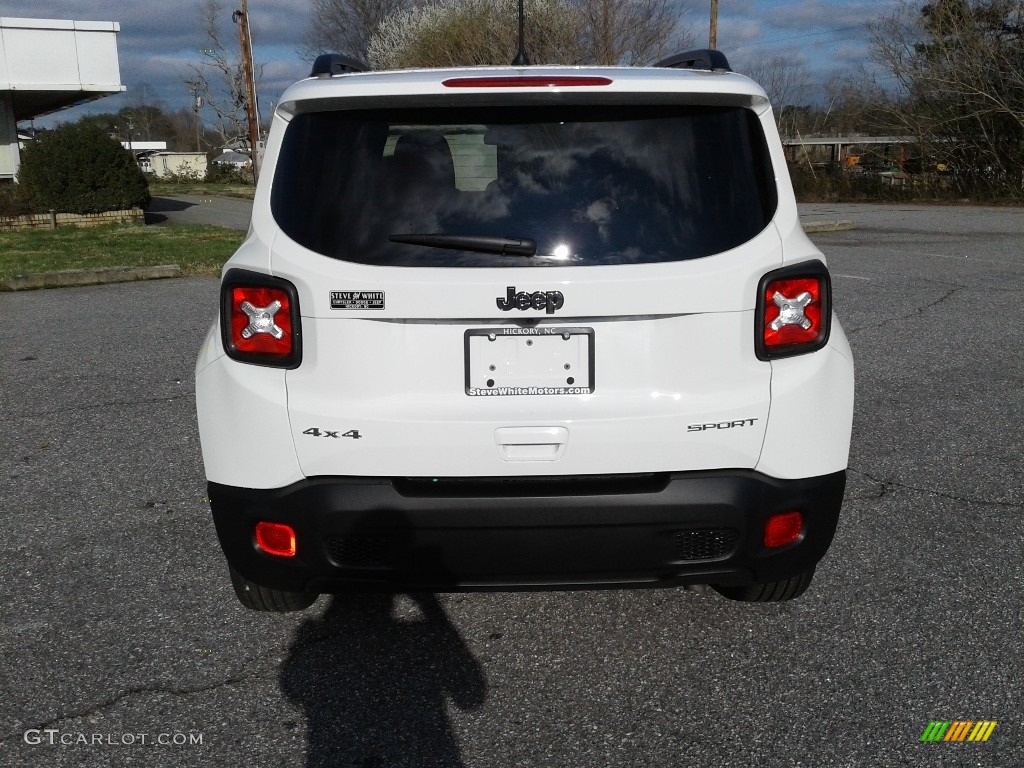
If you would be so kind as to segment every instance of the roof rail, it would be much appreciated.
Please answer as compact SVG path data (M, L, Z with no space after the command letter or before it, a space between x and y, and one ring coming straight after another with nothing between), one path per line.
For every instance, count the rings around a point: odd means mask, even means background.
M717 70L732 71L727 59L721 51L710 49L695 49L671 56L656 63L654 67L708 70L708 71Z
M356 59L336 53L321 54L315 60L309 77L330 77L334 75L355 72L365 72L369 70L368 65Z

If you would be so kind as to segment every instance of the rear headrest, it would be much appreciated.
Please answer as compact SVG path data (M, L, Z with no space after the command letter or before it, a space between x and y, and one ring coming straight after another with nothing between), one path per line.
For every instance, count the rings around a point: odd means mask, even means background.
M439 131L421 131L406 134L400 137L396 143L394 153L396 171L406 183L420 182L445 188L455 188L455 170L450 148L444 136Z

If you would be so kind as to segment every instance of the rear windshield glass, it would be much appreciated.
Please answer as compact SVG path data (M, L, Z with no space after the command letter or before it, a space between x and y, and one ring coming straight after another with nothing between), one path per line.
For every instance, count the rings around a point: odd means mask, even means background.
M591 106L394 109L309 113L296 116L287 128L273 182L271 210L282 230L301 245L332 258L372 265L479 267L648 263L696 259L737 247L764 229L776 211L776 192L765 140L756 116L744 108L676 106L634 107Z

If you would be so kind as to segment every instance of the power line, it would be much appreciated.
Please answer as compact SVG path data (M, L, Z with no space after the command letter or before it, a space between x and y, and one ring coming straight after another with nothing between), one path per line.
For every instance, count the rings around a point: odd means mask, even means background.
M805 33L778 38L768 39L764 41L767 43L775 43L790 40L816 36L836 34L842 32L854 30L865 30L867 24L860 24L824 30L817 32Z

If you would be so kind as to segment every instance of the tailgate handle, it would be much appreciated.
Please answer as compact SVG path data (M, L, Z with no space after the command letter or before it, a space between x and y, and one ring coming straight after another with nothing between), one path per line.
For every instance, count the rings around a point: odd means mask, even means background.
M501 459L508 461L553 461L560 458L568 441L568 430L564 427L507 427L495 430L495 438Z

